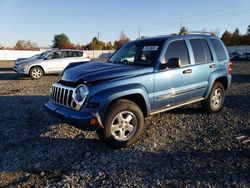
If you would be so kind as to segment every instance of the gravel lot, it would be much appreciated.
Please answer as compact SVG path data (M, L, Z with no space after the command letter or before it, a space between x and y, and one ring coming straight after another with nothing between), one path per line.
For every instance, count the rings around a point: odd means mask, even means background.
M24 77L19 77L12 69L13 63L0 63L0 187L82 187L92 186L97 187L109 187L113 186L122 187L164 187L168 186L177 187L212 187L250 187L250 96L250 62L236 62L233 66L234 71L232 87L227 93L225 105L221 112L214 114L206 114L200 108L200 104L191 105L169 112L160 114L147 118L145 133L140 141L133 146L122 150L113 150L108 148L99 140L95 132L85 132L69 126L46 112L43 105L49 98L49 89L52 83L60 78L56 76L47 76L37 81Z

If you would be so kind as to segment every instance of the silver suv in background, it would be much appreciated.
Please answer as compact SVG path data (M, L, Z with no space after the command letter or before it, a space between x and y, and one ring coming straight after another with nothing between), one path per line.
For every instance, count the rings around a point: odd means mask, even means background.
M42 53L35 58L30 58L25 60L17 61L14 66L14 70L20 74L27 75L28 75L33 79L38 79L42 77L43 75L48 74L56 74L61 73L64 69L66 67L71 63L76 62L86 62L90 61L90 59L87 53L83 51L79 50L63 49L56 49L48 51Z

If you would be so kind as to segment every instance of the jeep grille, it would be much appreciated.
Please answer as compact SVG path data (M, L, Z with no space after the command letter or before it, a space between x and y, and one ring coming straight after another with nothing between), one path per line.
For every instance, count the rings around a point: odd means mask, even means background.
M56 103L64 106L72 107L72 102L73 88L63 87L65 86L59 85L53 85L52 87L52 91L51 96L52 100Z

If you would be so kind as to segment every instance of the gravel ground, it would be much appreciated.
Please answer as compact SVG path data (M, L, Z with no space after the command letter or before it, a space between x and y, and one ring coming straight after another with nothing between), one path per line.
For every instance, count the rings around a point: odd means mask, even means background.
M146 119L146 130L141 140L132 147L121 150L113 150L108 148L99 140L95 132L85 132L72 127L47 113L42 105L49 99L49 89L52 83L60 78L56 76L47 76L37 81L33 81L28 78L20 77L12 71L12 63L0 63L0 187L109 187L113 186L120 187L211 187L250 187L250 146L250 62L238 62L233 65L234 72L232 88L227 92L225 106L220 113L212 114L206 114L200 108L200 104L195 104L180 108L173 111L156 115Z

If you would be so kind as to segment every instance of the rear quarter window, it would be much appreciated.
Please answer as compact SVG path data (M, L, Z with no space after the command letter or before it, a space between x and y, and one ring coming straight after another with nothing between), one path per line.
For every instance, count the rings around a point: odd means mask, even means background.
M211 62L212 60L212 58L211 54L210 49L205 39L191 39L190 41L194 55L195 61L196 64L205 63Z
M82 57L83 56L83 52L77 52L77 57Z
M217 58L218 61L222 61L227 59L226 53L222 44L222 42L217 39L210 39L210 41L215 51Z

